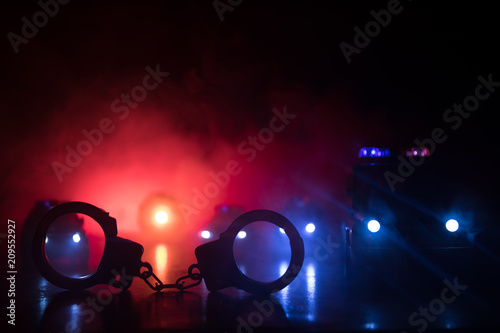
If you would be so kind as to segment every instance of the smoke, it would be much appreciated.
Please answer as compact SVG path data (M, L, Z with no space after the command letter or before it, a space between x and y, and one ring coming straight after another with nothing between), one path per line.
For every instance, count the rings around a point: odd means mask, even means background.
M17 56L6 60L3 67L11 85L4 90L2 102L5 116L2 126L3 157L2 174L2 212L9 218L23 221L36 200L50 199L87 201L108 211L118 220L120 231L138 231L138 209L142 201L151 193L163 193L198 211L192 217L194 224L204 222L211 218L214 206L221 203L237 204L249 209L259 208L280 209L292 196L307 197L333 212L342 213L348 206L345 190L357 147L368 142L387 142L386 117L383 109L361 114L346 86L334 82L322 91L315 90L308 79L290 74L293 64L280 62L286 51L277 57L244 31L210 25L202 28L197 36L192 35L193 24L199 28L200 21L191 16L186 24L172 13L160 18L155 9L146 6L139 10L130 4L124 4L118 11L112 6L103 8L99 16L87 9L78 13L79 20L72 21L78 8L67 6L59 21L61 31L33 39ZM296 116L260 150L250 162L239 146L270 126L271 119L284 109ZM193 200L196 192L214 179L209 175L226 169L229 161L236 161L241 169L202 209L194 207ZM132 95L136 86L143 86L148 67L170 73L161 82L133 107L127 112L117 112L112 103L118 99L124 107L123 94ZM86 18L95 23L84 34L80 26ZM131 26L115 28L112 23L128 19Z
M259 108L250 108L237 102L196 100L190 94L187 86L168 78L122 121L109 107L118 96L116 92L121 85L127 92L138 82L137 75L125 80L129 84L103 81L99 86L95 83L77 90L67 97L64 105L48 114L36 132L25 136L20 142L9 147L6 156L9 165L16 165L4 182L9 195L6 205L6 213L22 219L37 200L50 199L87 201L108 211L119 220L119 231L135 231L138 227L138 206L151 193L164 193L193 208L194 190L202 191L206 184L213 181L209 174L226 170L228 161L237 161L241 172L231 177L227 186L220 186L218 194L192 217L195 222L206 222L213 213L213 206L222 203L237 204L249 209L260 208L279 209L293 196L310 197L327 207L348 205L344 194L354 152L353 144L363 136L364 123L373 119L361 119L353 114L347 102L337 99L330 101L314 96L302 86L279 89L274 88L263 93L265 102ZM241 153L240 145L258 134L274 116L273 109L280 111L284 108L296 117L259 150L254 148L255 157ZM90 133L98 128L104 118L112 122L112 133L102 133L102 141L97 145L82 145L82 141L91 142L83 132ZM79 154L81 161L76 164L75 153L79 151L89 155L84 156Z

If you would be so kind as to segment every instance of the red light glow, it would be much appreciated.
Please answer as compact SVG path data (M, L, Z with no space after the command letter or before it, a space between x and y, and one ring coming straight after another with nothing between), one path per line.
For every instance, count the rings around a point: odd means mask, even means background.
M159 210L155 215L155 221L159 224L164 224L168 221L169 217L167 213L163 210Z

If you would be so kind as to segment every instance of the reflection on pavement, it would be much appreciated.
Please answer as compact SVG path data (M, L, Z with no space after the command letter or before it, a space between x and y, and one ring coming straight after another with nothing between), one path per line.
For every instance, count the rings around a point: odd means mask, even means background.
M482 258L475 267L450 262L439 266L451 277L458 277L459 282L469 287L458 297L441 309L439 300L446 286L430 265L411 263L402 267L415 269L398 275L390 270L391 260L386 262L383 270L378 270L373 266L360 267L356 274L345 278L341 253L322 262L310 260L305 263L298 277L287 287L275 294L268 296L257 296L232 288L209 294L204 283L183 293L173 289L156 294L137 277L129 290L108 292L109 287L103 286L77 292L63 291L51 285L38 275L36 271L26 268L23 272L27 278L23 283L23 293L19 307L26 319L20 325L25 331L36 330L44 332L95 332L113 330L128 331L182 329L218 330L230 333L247 332L259 328L280 328L299 331L308 328L327 328L331 330L400 330L415 331L424 327L428 330L457 328L481 324L489 327L496 324L498 288L494 290L482 280L498 281L498 271ZM190 248L174 247L164 243L144 244L145 250L143 260L153 263L154 270L163 282L171 283L186 273L187 267L195 262ZM287 270L288 263L284 261L274 268L282 274ZM426 320L424 326L425 307L433 320Z

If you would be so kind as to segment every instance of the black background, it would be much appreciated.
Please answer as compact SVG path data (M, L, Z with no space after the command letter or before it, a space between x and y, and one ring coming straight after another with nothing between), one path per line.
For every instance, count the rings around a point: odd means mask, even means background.
M158 122L158 114L169 129L169 135L180 140L192 139L199 148L197 157L215 171L229 158L216 155L222 142L235 154L238 143L268 124L272 107L282 108L285 104L291 113L300 112L299 120L279 136L279 142L262 161L288 174L290 183L299 178L305 185L294 190L312 192L315 184L326 185L328 198L344 203L345 177L352 167L357 148L364 145L409 146L414 140L429 137L433 128L444 127L449 139L437 148L436 158L468 188L493 202L498 182L496 158L498 154L497 129L498 91L481 104L479 109L454 132L442 120L445 110L474 92L480 75L499 81L497 12L493 3L403 1L401 13L392 16L390 23L348 64L338 45L342 42L353 44L355 26L362 28L373 19L370 12L387 8L387 1L344 2L243 1L231 11L225 11L222 23L211 1L74 1L59 6L59 12L15 53L7 37L9 31L20 35L23 15L30 19L41 8L33 0L4 3L1 14L2 48L1 130L1 191L2 213L22 221L35 200L51 197L61 199L88 199L89 195L80 197L77 187L104 172L103 180L98 181L112 194L114 183L104 184L108 172L115 173L135 158L133 154L161 139L148 127L149 121ZM130 123L104 150L92 156L94 163L85 161L74 173L65 175L71 181L59 183L50 164L53 160L63 161L66 144L75 146L81 138L81 129L94 127L109 110L109 103L141 81L145 66L157 64L171 74L131 118ZM256 168L255 172L247 175L238 190L228 190L242 205L274 207L254 198L262 194L262 188L275 174ZM155 162L144 162L141 178L153 177L147 171ZM139 137L147 141L142 147L133 146ZM98 156L114 153L118 157L110 160ZM256 175L264 180L253 186ZM128 130L134 142L125 141ZM126 161L120 158L129 152L133 152ZM137 190L138 197L148 194ZM97 206L107 204L96 199Z
M356 161L357 149L363 146L407 147L416 139L428 138L434 128L443 127L448 137L431 158L457 181L456 187L474 201L487 204L471 207L487 210L490 223L499 224L495 214L498 184L498 129L499 91L494 92L455 132L443 120L443 112L474 92L480 75L500 82L498 9L495 2L472 2L401 1L402 11L347 64L339 45L342 41L353 45L355 30L373 19L369 11L386 9L388 1L243 1L225 14L222 23L211 1L72 1L59 7L59 12L15 53L7 37L10 32L20 34L24 15L30 20L41 7L34 1L12 1L3 3L0 12L1 49L0 130L0 208L3 222L13 218L20 226L37 199L84 200L110 211L119 220L119 230L137 231L137 209L143 197L163 189L181 202L190 204L193 187L202 188L209 180L207 172L222 170L228 161L235 158L244 168L197 219L208 219L215 204L229 202L251 208L280 209L291 195L305 197L333 213L333 224L341 222L340 215L351 208L345 193L347 177ZM99 147L59 183L52 166L53 161L64 162L66 145L74 147L82 140L81 130L95 128L103 117L113 117L109 103L141 82L147 66L158 65L170 74L123 123L115 122L117 130L105 137ZM246 163L236 150L239 144L269 124L273 108L284 108L298 117L252 162Z

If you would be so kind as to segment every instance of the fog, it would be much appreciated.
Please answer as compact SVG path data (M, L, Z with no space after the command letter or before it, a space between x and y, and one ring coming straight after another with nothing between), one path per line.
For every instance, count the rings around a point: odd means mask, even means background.
M15 54L7 42L2 68L5 83L0 104L2 111L2 212L6 217L23 221L36 200L50 199L87 201L108 211L119 221L119 231L138 231L138 207L149 194L162 193L173 197L178 204L195 208L184 223L201 223L211 218L214 206L221 203L241 205L248 209L260 208L279 209L293 196L306 197L334 214L343 212L351 205L345 194L347 180L359 147L368 145L397 146L428 135L428 129L441 124L439 118L448 105L464 94L464 90L440 90L439 100L435 92L447 68L430 81L426 75L436 69L440 58L427 67L418 39L402 39L388 31L348 65L337 47L340 42L352 38L352 27L366 17L350 22L345 15L361 12L349 6L323 11L321 6L304 8L294 7L246 5L237 8L221 23L212 7L193 2L141 5L124 3L87 5L72 3L60 8L60 12ZM202 209L193 207L197 189L203 193L207 184L215 181L212 175L227 170L229 162L234 168L227 185L218 186L218 194L206 199ZM13 10L4 22L6 31L20 32L23 16L29 17L39 8L26 3ZM395 41L401 42L405 57L391 51ZM403 76L410 77L419 72L421 80L391 81ZM417 14L407 14L402 26L411 26ZM284 111L293 116L285 120L272 120ZM259 137L259 132L266 143L251 144L251 137ZM457 85L475 78L468 75L461 78Z

